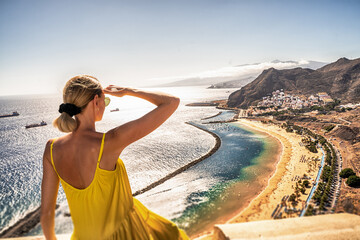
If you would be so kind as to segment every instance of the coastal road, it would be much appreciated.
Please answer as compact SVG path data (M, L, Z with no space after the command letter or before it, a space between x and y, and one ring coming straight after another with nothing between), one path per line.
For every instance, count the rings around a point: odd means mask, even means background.
M341 118L337 118L340 120L347 123L349 125L353 124L349 121Z

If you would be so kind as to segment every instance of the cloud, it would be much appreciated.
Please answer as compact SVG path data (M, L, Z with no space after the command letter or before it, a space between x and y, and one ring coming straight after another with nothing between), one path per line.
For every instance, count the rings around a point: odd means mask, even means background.
M256 77L264 70L272 67L278 69L283 69L299 67L309 67L310 62L305 60L295 61L284 61L274 60L276 61L242 65L227 67L225 67L218 69L192 74L181 76L177 76L165 78L157 78L151 79L151 81L158 82L168 82L184 80L191 79L196 79L200 80L207 79L215 79L219 78L229 80L243 78L253 76L251 77Z

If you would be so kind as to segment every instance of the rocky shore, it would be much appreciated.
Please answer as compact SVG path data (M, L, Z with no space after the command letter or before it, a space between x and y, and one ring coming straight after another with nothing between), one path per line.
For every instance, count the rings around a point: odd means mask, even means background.
M0 238L5 238L22 236L22 235L27 233L38 224L40 223L40 206L34 210L26 215L25 217L21 219L12 226L6 229L0 234ZM59 206L60 205L56 205L56 210Z

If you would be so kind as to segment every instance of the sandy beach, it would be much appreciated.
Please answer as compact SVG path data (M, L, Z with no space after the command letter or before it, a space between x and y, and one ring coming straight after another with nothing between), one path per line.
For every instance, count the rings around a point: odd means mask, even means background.
M278 156L272 155L272 159L269 174L265 174L258 179L259 183L257 187L260 190L254 192L251 198L243 198L247 200L241 203L237 202L237 209L233 209L232 213L221 217L220 223L236 223L272 219L274 211L280 203L285 203L290 208L290 203L283 200L285 196L289 196L294 192L296 183L306 174L309 180L311 185L317 174L319 161L314 161L315 158L320 159L322 154L321 152L316 153L312 153L305 148L301 141L301 136L294 133L285 132L286 130L274 124L266 124L259 121L253 121L246 119L240 119L234 123L249 129L266 133L279 141L282 149L278 151ZM301 194L299 203L295 208L301 210L307 198L311 188L307 188L305 194ZM299 213L284 213L277 218L298 217ZM242 194L245 188L240 184L231 189L231 191L238 191L239 194ZM204 234L209 234L213 227L209 226L209 229L205 228L203 233L194 235L192 237L198 237ZM215 147L215 149L219 148L219 138ZM205 237L204 239L211 239Z
M266 133L277 139L281 143L282 149L280 153L279 160L274 164L271 176L263 176L263 179L267 182L259 193L247 202L247 207L240 203L238 209L234 209L235 214L230 214L227 216L223 216L224 221L217 224L230 223L238 223L273 219L274 210L282 203L289 208L292 208L289 201L281 201L286 197L294 193L296 184L306 174L311 186L317 175L319 170L318 165L320 161L315 161L312 159L321 159L322 152L314 153L305 148L301 141L302 137L295 133L286 132L286 130L275 124L263 123L259 121L244 119L239 119L234 123L247 128ZM300 211L285 214L284 208L277 212L277 218L287 218L299 216L300 212L310 192L311 188L306 188L305 193L300 195L298 204L295 208ZM199 240L203 240L212 239L212 233L208 232L201 236L192 236ZM280 216L278 214L282 212Z
M241 119L236 122L238 123L256 130L265 132L278 139L282 145L282 153L274 174L269 180L266 188L255 198L251 201L248 207L247 207L234 217L228 220L227 223L234 223L271 219L272 215L278 204L281 205L283 197L291 195L294 191L297 180L301 180L305 173L311 184L316 177L318 170L318 165L319 161L312 160L315 158L321 159L322 153L321 152L313 153L307 150L301 142L301 136L294 133L290 133L276 125L272 124L265 124L258 121L252 121L245 119ZM300 198L301 202L299 202L296 208L301 209L308 196L311 188L307 188L305 194L301 194ZM287 217L293 217L297 215L293 213L286 216L282 215L282 218Z

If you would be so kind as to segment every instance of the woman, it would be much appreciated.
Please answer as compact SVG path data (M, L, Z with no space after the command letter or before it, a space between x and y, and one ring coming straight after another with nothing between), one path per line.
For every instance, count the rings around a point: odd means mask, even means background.
M168 94L151 92L119 87L111 85L103 90L97 78L86 75L80 75L69 80L66 84L63 91L63 102L58 110L61 114L53 123L61 132L69 132L69 134L56 139L49 140L46 145L43 158L43 172L41 206L41 223L46 239L56 239L54 229L55 208L59 183L61 182L66 195L74 227L71 239L188 239L185 233L170 221L150 211L140 203L137 199L133 198L125 168L119 156L125 147L148 134L157 128L169 118L178 107L179 99ZM105 134L96 131L94 122L102 120L104 110L110 100L105 94L120 97L127 95L141 98L157 105L155 109L138 119L112 129Z

